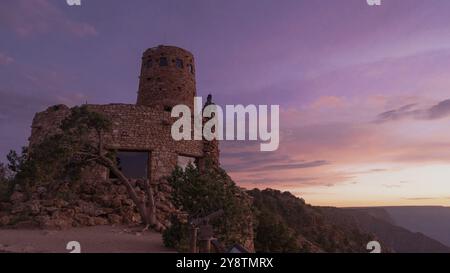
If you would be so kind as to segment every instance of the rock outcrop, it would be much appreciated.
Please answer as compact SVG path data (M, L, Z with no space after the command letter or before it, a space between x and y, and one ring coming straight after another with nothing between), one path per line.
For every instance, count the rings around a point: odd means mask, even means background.
M67 229L73 227L104 225L116 225L121 224L132 225L141 223L141 218L133 202L128 196L126 188L118 181L111 181L104 180L95 182L85 182L76 184L62 183L55 192L49 192L45 187L39 187L31 192L24 192L18 187L11 196L9 202L0 203L0 226L6 226L20 228ZM175 207L168 201L171 188L164 184L164 188L157 188L155 200L158 211L157 218L162 225L162 229L168 228L170 215L179 213ZM140 198L144 196L144 182L140 180L131 180Z

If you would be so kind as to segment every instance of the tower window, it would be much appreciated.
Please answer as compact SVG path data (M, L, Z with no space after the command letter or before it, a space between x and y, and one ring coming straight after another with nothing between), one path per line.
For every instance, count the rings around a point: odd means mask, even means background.
M190 73L193 74L194 74L194 69L192 64L189 64L187 65Z
M197 158L189 156L179 155L178 154L177 162L177 166L184 170L190 165L194 166L192 167L197 167Z
M176 59L176 66L177 68L181 68L182 69L184 67L183 60L179 59Z
M168 66L168 59L165 57L161 57L159 61L159 65L162 66Z
M146 61L146 68L148 68L152 67L153 62L152 61L151 59L150 59Z

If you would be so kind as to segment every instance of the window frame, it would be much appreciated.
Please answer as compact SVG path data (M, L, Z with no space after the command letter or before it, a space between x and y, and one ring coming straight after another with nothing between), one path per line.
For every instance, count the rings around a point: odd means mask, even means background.
M151 179L151 166L152 152L148 150L137 150L119 149L117 150L116 151L116 158L119 158L119 153L134 153L138 154L139 153L146 154L147 159L146 162L145 177L130 177L124 173L122 167L121 169L120 162L117 166L121 172L123 172L126 177L130 179ZM108 179L113 180L117 180L118 178L114 176L112 176L113 174L109 169L108 175Z
M148 59L145 63L145 67L148 69L152 67L153 67L153 60L152 59Z
M182 69L184 68L184 61L182 59L178 58L176 58L175 63L177 68Z
M165 67L169 66L169 61L167 57L160 57L159 60L159 66L161 67Z
M198 168L199 166L199 157L191 155L183 154L177 154L177 167L179 167L184 170L185 170L188 165L187 163L185 166L181 166L180 163L180 158L186 158L194 160L192 162L195 168Z
M187 66L189 70L190 73L193 74L195 73L193 64L189 63L188 65L187 63Z

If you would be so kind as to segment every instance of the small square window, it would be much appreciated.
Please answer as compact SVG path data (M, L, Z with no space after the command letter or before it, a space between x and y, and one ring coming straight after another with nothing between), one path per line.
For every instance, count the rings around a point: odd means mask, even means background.
M150 59L146 61L146 68L151 68L153 63L151 59Z
M168 66L168 61L166 57L161 57L159 61L159 65L162 66Z
M194 157L179 155L177 161L177 166L184 170L188 167L187 166L191 165L195 167L197 167L197 159Z
M190 73L193 74L194 74L194 69L192 64L189 64L187 65Z
M181 68L182 69L184 67L183 60L179 59L176 59L176 66L177 68Z

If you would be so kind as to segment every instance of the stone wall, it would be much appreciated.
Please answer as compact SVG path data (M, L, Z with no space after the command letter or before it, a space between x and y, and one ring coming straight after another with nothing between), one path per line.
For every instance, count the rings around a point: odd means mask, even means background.
M76 227L102 225L133 225L141 223L141 218L135 207L134 203L128 196L127 190L120 182L107 180L87 181L83 180L82 183L64 182L59 186L57 192L48 192L46 188L42 187L37 188L28 198L29 193L22 192L20 188L16 189L9 202L0 203L0 226L10 226L16 228L65 229ZM161 229L165 228L169 226L169 216L173 213L177 214L179 212L170 204L160 211L158 218L162 224ZM144 182L141 180L130 180L139 196L144 196ZM183 214L179 214L181 218Z
M178 155L194 157L199 159L199 165L203 166L205 155L204 149L208 146L202 141L174 141L170 133L172 123L176 120L170 117L170 113L161 108L140 105L118 104L111 104L107 105L87 105L89 110L101 113L112 120L112 131L105 136L105 147L109 149L145 152L149 152L149 180L156 193L157 218L163 223L167 223L169 213L173 211L173 207L170 201L171 189L165 178L170 175L177 164ZM32 134L29 140L31 149L35 145L50 135L58 132L61 121L70 114L70 109L63 104L51 107L35 116L32 127ZM91 183L108 180L109 174L106 168L98 166L83 174L83 181ZM212 162L218 162L218 153L211 153L208 147L208 156L215 156ZM217 147L217 143L212 146Z

